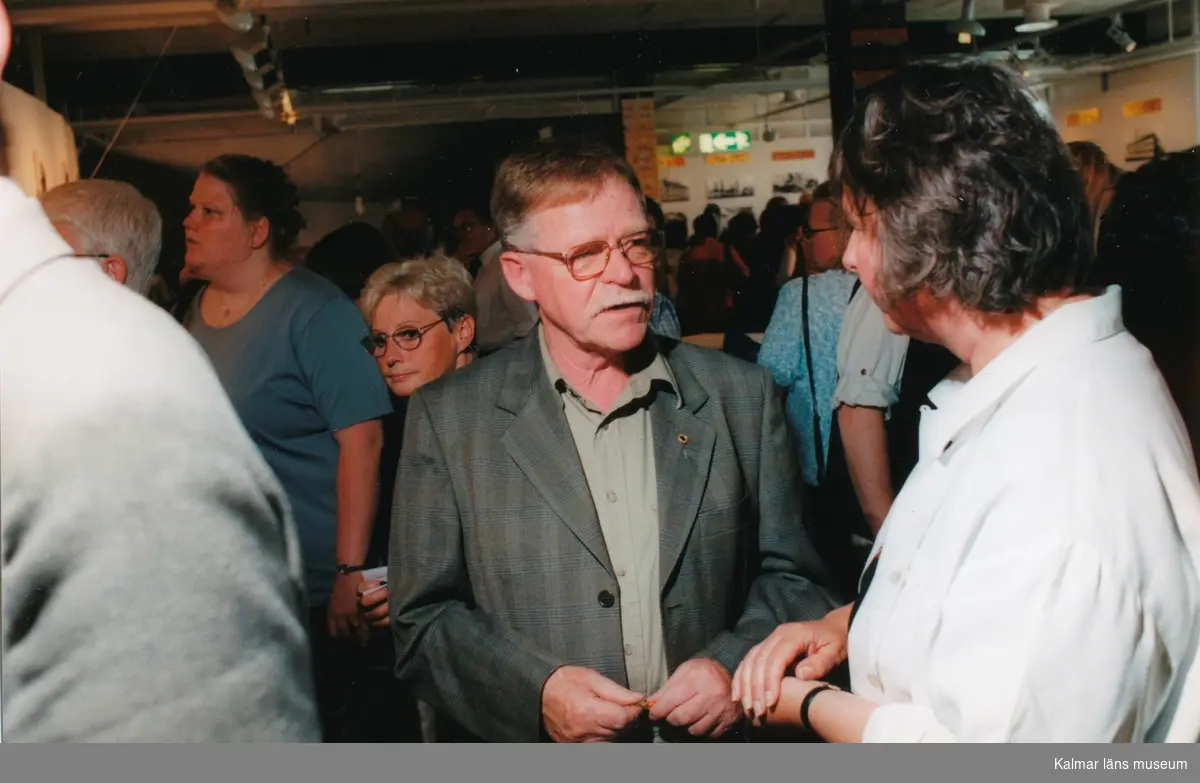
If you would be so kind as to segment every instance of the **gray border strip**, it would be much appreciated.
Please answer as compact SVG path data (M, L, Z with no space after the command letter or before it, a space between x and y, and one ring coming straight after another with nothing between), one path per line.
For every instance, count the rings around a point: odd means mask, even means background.
M1200 776L1200 745L853 746L763 744L602 746L581 747L497 745L309 746L21 746L9 744L0 747L0 779L14 783L85 781L89 783L166 783L268 781L335 783L347 781L449 782L506 781L568 783L630 783L682 781L689 783L776 783L781 781L877 783L1009 783L1013 781L1194 783ZM1140 770L1135 763L1148 761L1187 769ZM1062 760L1095 761L1097 769L1073 769ZM1128 763L1128 769L1105 769L1105 762Z

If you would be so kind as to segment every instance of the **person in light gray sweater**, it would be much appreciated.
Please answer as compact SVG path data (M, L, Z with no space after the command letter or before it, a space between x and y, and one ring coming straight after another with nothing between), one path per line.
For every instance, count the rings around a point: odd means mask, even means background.
M288 742L319 741L310 663L301 613L304 609L298 546L283 492L242 427L203 353L169 315L107 277L94 262L74 257L34 201L8 179L0 179L0 234L6 246L0 261L0 632L3 741Z
M106 277L94 260L77 258L54 230L39 205L10 180L0 176L0 424L0 727L3 742L319 742L309 651L301 618L304 607L299 550L285 495L242 427L202 351L167 313ZM10 30L0 2L0 67L7 54Z

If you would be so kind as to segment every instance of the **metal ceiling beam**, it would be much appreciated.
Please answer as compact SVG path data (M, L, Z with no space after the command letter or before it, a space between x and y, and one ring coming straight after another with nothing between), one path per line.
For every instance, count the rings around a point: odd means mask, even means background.
M368 0L258 0L254 5L254 11L277 19L340 16L385 16L471 13L494 11L526 11L637 5L691 7L707 4L724 6L724 0ZM71 3L35 8L16 8L9 10L13 27L61 27L79 31L108 31L141 29L169 26L209 26L217 24L213 0L148 0L144 2Z
M354 124L353 118L376 114L406 114L404 121L397 119L397 124L433 124L418 117L414 123L411 116L419 112L471 107L497 107L482 118L493 119L504 117L510 112L517 112L516 116L528 116L520 106L521 102L552 102L575 101L574 105L583 108L588 100L608 100L630 95L643 94L690 96L740 95L757 92L771 92L825 88L828 82L822 79L786 79L782 80L747 82L725 82L703 88L684 86L661 85L579 90L552 90L469 95L443 95L400 100L362 101L332 101L312 102L301 92L294 103L299 123L311 122L315 118L337 118L340 123ZM227 121L249 120L261 116L257 110L191 113L130 117L127 126L146 128ZM97 133L113 129L122 123L118 118L71 123L78 132Z

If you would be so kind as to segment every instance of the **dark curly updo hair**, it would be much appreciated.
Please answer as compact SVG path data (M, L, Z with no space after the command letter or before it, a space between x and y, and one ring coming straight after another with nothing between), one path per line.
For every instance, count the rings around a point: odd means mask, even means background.
M269 248L275 258L282 258L294 246L300 231L307 225L299 209L298 192L282 168L268 161L245 155L222 155L204 164L201 171L222 181L230 187L236 205L248 222L266 217L269 224Z
M1027 309L1042 295L1083 293L1094 257L1089 208L1081 179L1061 138L1020 77L1008 69L983 64L959 66L912 65L883 81L855 110L840 139L831 164L831 177L842 185L860 216L874 210L884 256L877 283L888 302L901 301L926 288L936 297L953 297L968 309L989 313L1015 313Z

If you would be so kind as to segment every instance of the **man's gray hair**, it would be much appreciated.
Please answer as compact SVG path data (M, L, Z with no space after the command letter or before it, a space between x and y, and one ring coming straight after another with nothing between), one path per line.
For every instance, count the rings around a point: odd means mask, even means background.
M42 206L51 221L69 226L76 236L80 253L114 256L122 259L126 265L126 286L143 295L147 293L160 256L162 245L162 220L157 207L130 184L118 181L90 179L67 183L52 189L41 197Z
M461 262L440 254L431 257L387 264L379 269L367 280L359 300L359 306L369 324L379 303L388 295L402 295L410 297L422 306L451 322L468 315L474 318L478 314L473 279Z

